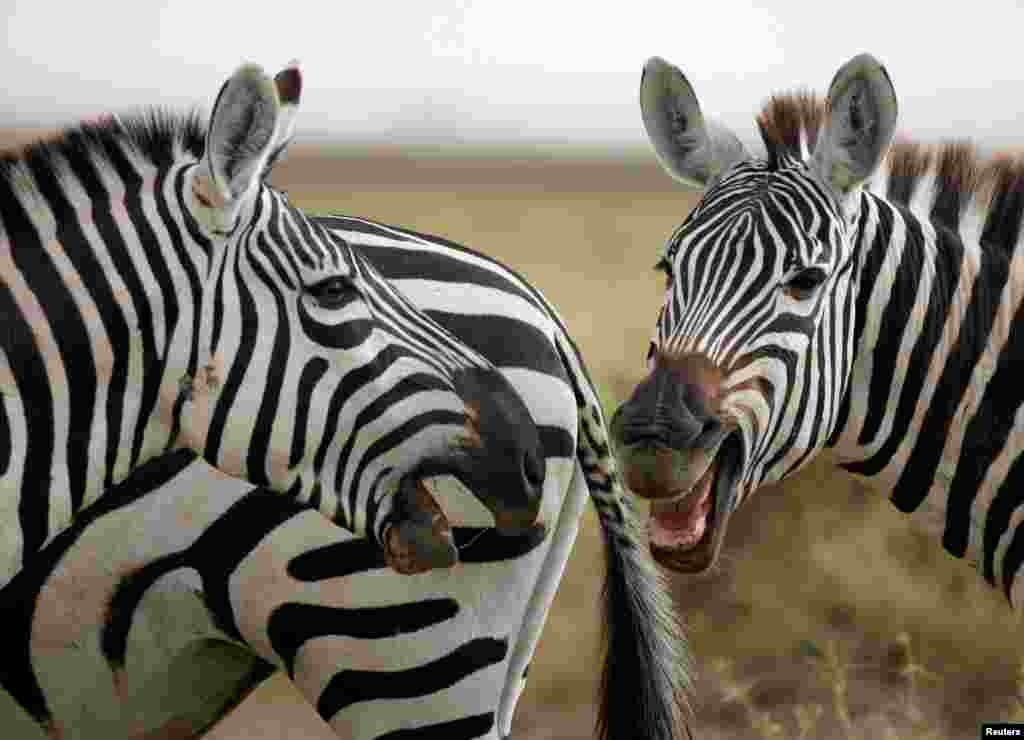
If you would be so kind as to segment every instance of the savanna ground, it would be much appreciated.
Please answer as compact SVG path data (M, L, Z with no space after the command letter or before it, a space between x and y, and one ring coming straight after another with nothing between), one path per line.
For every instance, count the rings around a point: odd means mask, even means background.
M1018 621L1001 598L966 565L944 554L936 540L880 498L824 464L815 464L788 484L763 490L733 517L721 567L702 579L672 578L677 604L685 617L696 664L698 738L977 738L980 723L1024 719L1024 650L1018 640ZM661 245L694 202L659 171L651 155L615 160L530 154L449 157L423 152L372 151L356 156L344 151L298 150L278 168L274 181L307 210L364 216L445 236L507 261L538 285L564 316L611 410L643 374L645 349L660 300L663 278L651 270ZM515 716L514 737L524 740L591 738L600 661L597 605L601 581L601 546L595 515L589 509L530 671L530 682ZM212 733L215 740L242 738L305 740L335 737L279 676L262 686Z

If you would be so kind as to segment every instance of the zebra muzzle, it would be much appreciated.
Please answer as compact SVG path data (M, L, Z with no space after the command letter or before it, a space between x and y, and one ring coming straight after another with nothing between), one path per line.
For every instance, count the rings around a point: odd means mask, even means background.
M396 497L392 521L384 528L383 539L385 562L398 573L408 575L422 573L439 568L451 568L458 560L458 552L451 526L444 512L419 478L414 479L407 476L401 482Z

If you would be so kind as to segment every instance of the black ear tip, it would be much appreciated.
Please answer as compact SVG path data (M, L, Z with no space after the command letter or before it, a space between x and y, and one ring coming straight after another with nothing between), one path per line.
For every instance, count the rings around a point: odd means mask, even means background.
M292 66L283 70L276 75L274 79L280 101L284 104L294 104L298 102L301 94L302 82L301 72L297 66Z

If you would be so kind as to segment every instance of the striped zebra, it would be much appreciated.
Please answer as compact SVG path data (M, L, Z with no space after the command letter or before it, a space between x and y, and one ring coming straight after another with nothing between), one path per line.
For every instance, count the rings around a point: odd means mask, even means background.
M305 216L263 180L292 137L302 82L294 63L272 79L254 65L244 65L222 86L205 130L197 119L158 111L81 125L0 162L0 415L0 586L85 508L142 463L175 448L190 448L223 471L310 505L356 533L370 533L399 570L412 571L451 562L452 544L432 537L421 488L433 477L453 475L478 496L504 532L519 532L533 525L540 507L544 478L540 440L522 401L492 364L421 313L339 237Z
M599 737L668 740L688 734L686 647L662 580L641 541L609 450L599 398L565 326L545 298L523 278L496 261L446 240L353 217L323 217L315 220L460 341L489 359L503 373L535 418L546 460L545 494L539 519L552 525L496 537L493 514L438 476L429 491L442 505L460 561L453 567L403 576L386 567L381 550L370 539L333 525L304 504L226 476L187 450L174 451L141 466L54 540L0 593L0 611L6 610L17 651L0 661L0 683L9 698L0 722L19 729L10 739L49 738L196 737L275 668L284 671L341 738L508 738L527 668L571 549L585 501L594 501L606 544L603 614L606 646L598 721Z
M1022 604L1024 432L1024 388L1015 376L1024 355L1024 250L1021 246L1024 208L1024 160L1006 154L984 160L964 141L927 146L900 138L893 143L898 101L884 66L863 54L838 69L823 103L807 92L771 97L757 118L767 158L752 158L733 134L703 116L692 88L680 71L657 57L647 62L639 89L643 120L658 158L670 175L703 192L700 202L672 236L657 267L668 276L665 296L649 351L649 374L614 415L611 434L629 488L654 500L648 526L656 559L685 573L705 570L715 562L730 515L757 487L792 475L824 448L842 468L888 492L897 508L937 525L947 552L974 560L980 573L1016 606Z

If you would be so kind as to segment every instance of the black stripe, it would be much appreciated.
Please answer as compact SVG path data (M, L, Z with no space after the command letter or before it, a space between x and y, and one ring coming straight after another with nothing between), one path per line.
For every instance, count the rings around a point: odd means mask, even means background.
M279 221L272 221L272 227L280 226L284 234L276 231L271 235L278 244L301 244L300 238L287 215L283 214ZM322 269L325 255L321 254L319 264L314 260L307 250L299 248L296 249L283 249L285 253L291 255L299 261L309 270L317 270ZM297 274L301 275L301 270Z
M217 276L213 287L214 293L213 318L210 349L211 355L216 354L223 329L225 308L224 309L225 277L229 260L226 254L221 261Z
M465 423L464 414L443 409L432 409L412 417L373 441L367 446L353 476L349 493L349 512L353 517L356 510L359 487L366 468L379 456L386 454L423 430L431 427L448 425L454 428L461 428ZM340 465L336 469L335 491L342 495L342 487L344 483L344 468ZM360 430L353 430L353 436L357 435ZM371 527L371 522L367 522L367 528Z
M1008 277L1009 260L994 250L981 250L982 263L956 341L947 356L944 368L924 415L915 444L891 496L893 504L904 513L914 511L926 497L932 484L953 419L969 384L973 370L979 361L989 337L1001 303L1003 288ZM1004 352L1002 360L1009 354Z
M299 320L305 334L316 344L322 347L338 350L351 352L366 341L374 328L374 321L371 317L347 320L341 323L325 325L309 314L304 301L299 300L297 304Z
M1021 502L1019 493L1024 482L1024 455L1018 454L1011 465L1005 480L1003 480L986 513L983 530L982 571L986 579L995 586L995 553L1001 538L1009 527L1012 515ZM1004 570L1004 584L1007 575L1011 575Z
M66 440L54 440L66 444L69 492L72 513L78 512L82 508L88 475L88 449L97 387L96 370L87 329L78 308L54 263L54 259L41 240L35 228L28 223L21 229L12 229L13 224L8 222L8 229L13 234L10 251L13 262L39 303L59 352L66 378L66 396L59 401L67 404L69 426ZM40 160L38 152L29 155L28 162L34 177L48 192L53 189L52 173L48 159ZM61 229L67 213L56 212L58 237L73 239L77 234ZM33 397L22 395L26 409L35 402ZM80 244L71 243L61 246L68 250L80 248Z
M321 264L330 256L335 267L339 266L336 254L326 255L319 242L320 230L317 226L317 233L313 234L312 224L302 211L289 206L287 210L299 232L298 238L291 238L290 243L294 246L290 250L300 255L307 250L314 249L321 259ZM286 222L291 223L290 219Z
M123 578L119 583L108 604L106 619L101 630L100 648L110 667L117 669L123 668L126 658L128 637L136 610L143 597L156 581L171 572L190 565L186 551L172 553L148 562Z
M155 358L152 313L146 291L131 259L130 252L112 215L112 204L104 182L95 169L89 157L71 157L68 161L73 172L93 201L92 216L96 229L118 275L128 290L130 303L134 307L138 321L138 327L117 326L117 330L110 336L114 361L107 393L106 425L107 439L105 485L109 487L113 482L112 477L121 446L122 426L124 418L124 404L128 380L128 361L132 351L131 342L133 334L140 336L144 361ZM111 306L112 315L124 312L122 305ZM111 296L113 303L126 303L125 299L118 301Z
M477 638L466 643L443 657L410 669L394 671L377 671L343 670L334 675L326 686L317 703L317 712L328 722L341 710L356 703L384 699L407 699L438 692L448 688L476 672L503 661L507 653L507 639Z
M270 532L305 509L282 496L260 489L255 489L235 503L203 532L188 548L152 561L124 577L115 592L110 603L108 620L103 629L101 644L104 656L112 666L123 667L132 619L140 601L153 583L167 573L182 568L190 568L198 572L202 580L205 605L219 628L229 636L239 641L244 641L234 616L229 591L231 574Z
M327 361L320 357L313 357L303 368L296 392L297 402L291 450L289 460L289 467L294 468L303 458L305 451L307 428L309 421L309 412L313 394L317 385L328 369L329 365Z
M855 355L860 350L869 304L874 286L883 266L892 229L892 213L890 204L882 204L873 196L863 192L861 204L861 213L857 227L858 241L855 248L860 264L860 268L855 275L857 294L854 306L854 316L845 318L854 320L853 351ZM834 446L838 441L849 420L851 400L851 384L848 378L833 432L826 445ZM866 240L867 227L872 211L876 213L877 223L875 235L870 244Z
M365 538L361 538L314 548L299 554L288 563L287 572L294 579L305 582L312 582L334 578L340 578L372 569L386 568L383 552L375 543Z
M538 327L514 318L498 315L470 315L427 310L427 315L450 332L461 342L485 357L498 368L526 368L558 378L564 377L566 372L551 342Z
M459 610L457 602L450 598L424 599L418 602L377 607L345 608L295 603L286 603L274 609L268 620L267 633L274 650L281 658L290 677L294 678L295 661L298 650L309 640L326 636L335 636L366 640L377 640L415 632L437 625L454 618Z
M451 391L450 387L440 378L422 373L416 373L403 378L386 391L377 397L360 411L346 431L344 444L341 449L337 460L336 477L336 491L340 492L343 484L344 473L347 469L352 452L362 430L399 403L417 394L435 391Z
M241 234L233 265L234 281L238 291L241 334L236 353L222 386L219 399L210 422L204 454L205 458L216 467L219 459L220 447L228 417L235 409L235 401L254 354L260 327L259 317L256 304L242 278L242 245L248 234ZM259 204L251 222L256 223L259 217ZM222 283L218 288L218 292L222 292L224 288Z
M428 280L441 283L468 284L500 291L522 299L542 310L533 297L508 280L505 276L496 274L492 270L425 249L421 244L410 242L407 248L360 244L353 245L353 251L369 260L379 272L389 280ZM400 241L400 236L393 233L381 231L380 235ZM345 222L336 227L348 231L353 230L353 223ZM460 247L461 252L479 256L474 252Z
M48 533L51 487L51 477L55 440L53 400L45 365L31 329L19 310L12 293L5 283L0 283L0 314L6 331L0 332L0 347L10 367L23 408L26 445L18 511L19 523L23 538L23 558L26 562L43 545ZM14 195L0 177L0 219L8 232L34 235L35 231ZM36 240L35 249L42 249ZM21 435L21 428L14 432Z
M900 348L906 329L911 323L911 315L917 303L917 288L920 282L924 264L924 238L917 219L905 210L897 206L905 233L905 244L889 300L883 309L878 338L878 343L872 352L872 367L866 416L858 440L859 445L867 445L874 441L888 410L888 396L893 385ZM849 469L859 472L858 468Z
M1024 560L1024 527L1018 525L1014 532L1013 538L1003 557L1003 589L1007 599L1012 604L1011 596L1013 583L1020 570L1021 565Z
M174 219L167 199L163 197L155 197L159 215L168 232L170 242L178 261L187 278L190 293L184 301L192 308L192 331L187 371L188 377L194 378L197 371L199 344L201 333L203 287L198 270L185 245L185 240ZM181 409L185 397L182 393L175 401L172 408L172 426L165 451L170 450L177 442L181 421ZM174 180L174 189L179 209L183 208L187 173L191 168L180 169ZM196 244L209 254L209 242L203 237ZM186 222L191 222L191 215L186 211L181 211ZM166 368L167 354L165 350L162 369ZM178 327L169 324L169 331L176 332ZM172 334L168 334L168 346L172 341ZM164 182L161 174L160 183Z
M917 328L917 337L911 351L895 412L885 403L881 403L883 396L869 396L869 420L874 419L874 427L870 433L870 438L874 437L886 415L892 415L892 425L888 435L879 449L871 458L846 466L849 471L868 476L875 475L887 466L906 437L933 358L940 342L952 301L956 292L963 260L963 245L958 236L944 227L936 226L934 275L923 323ZM894 333L891 343L881 344L873 351L872 385L876 376L880 354L886 358L885 368L895 370L902 332L891 326ZM898 278L892 293L902 294L913 303L917 276L912 274L906 278L914 278L914 282L904 283L902 274ZM923 241L913 244L915 251L923 248ZM888 337L884 322L879 336ZM915 228L913 238L923 238Z
M191 242L200 247L209 261L207 267L205 278L209 278L213 263L213 243L205 234L193 215L191 210L192 192L186 187L188 174L196 168L203 167L199 163L183 167L178 173L175 182L175 191L178 202L178 211L181 215Z
M368 306L380 324L386 326L397 340L408 343L412 351L418 351L421 361L433 367L440 373L446 372L444 361L454 355L455 362L466 363L465 352L445 329L431 321L429 316L413 304L377 273L369 263L360 264L360 273L366 286L365 297Z
M322 433L321 441L314 459L314 469L319 473L323 466L327 450L335 440L341 407L363 387L372 382L379 376L383 374L399 359L412 356L405 348L399 345L389 344L383 348L373 357L371 362L347 372L334 392L330 401Z
M471 740L484 736L490 732L494 726L493 711L449 721L392 731L379 736L375 740Z
M270 198L270 217L265 231L261 233L258 243L259 252L268 262L275 272L281 284L291 291L297 291L297 285L281 258L283 253L287 253L293 251L281 237L278 227L281 216L279 205L277 198Z
M7 411L7 405L3 398L3 393L0 393L0 476L6 475L9 469L12 457L12 431Z
M1013 318L1004 350L997 360L995 372L986 387L977 411L967 424L955 473L949 489L943 545L953 555L961 558L966 550L971 519L971 508L987 472L1004 447L1015 423L1015 417L1022 400L1020 390L1021 344L1024 340L1024 303Z
M96 306L106 335L110 337L114 361L113 375L120 374L123 382L127 372L127 358L117 350L128 347L127 326L110 290L107 280L80 225L76 211L50 167L45 162L36 162L33 172L40 191L52 208L56 224L56 238L74 271ZM88 479L88 449L93 427L98 382L96 368L84 322L76 308L67 308L72 302L62 283L57 282L46 292L62 295L68 298L56 311L67 310L70 326L54 326L55 334L65 329L78 334L78 351L74 352L74 367L66 366L71 401L70 432L67 442L68 471L71 490L72 511L76 513L82 504ZM111 483L107 469L107 487Z
M538 425L537 430L545 458L557 457L562 458L574 458L576 451L574 441L571 434L565 429L561 427L546 425Z
M181 450L140 466L127 481L110 489L96 504L87 508L41 552L23 567L0 592L0 616L7 641L4 657L0 662L0 685L36 720L42 722L51 717L45 696L35 676L32 664L32 626L38 599L43 587L66 553L93 522L105 514L128 505L159 488L193 462L197 457L188 450Z
M265 284L268 292L273 296L277 320L267 367L262 396L246 457L247 479L258 485L269 485L268 469L270 444L275 416L279 413L280 398L291 355L291 327L285 301L279 286L273 284L270 276L257 260L249 259L250 267L254 276ZM268 327L262 331L262 342L269 341ZM265 244L264 235L260 234L257 241Z
M106 147L109 160L125 188L124 207L136 234L147 265L158 287L159 296L147 296L147 311L151 313L143 335L143 358L144 368L137 421L135 428L130 461L130 468L137 466L141 453L145 429L157 402L166 360L165 348L157 348L155 342L155 319L152 315L150 302L162 301L166 340L169 344L178 321L179 309L177 290L164 256L163 246L153 229L143 207L143 197L156 201L164 199L162 190L167 170L162 170L154 181L152 192L143 193L143 180L121 147L110 142Z

